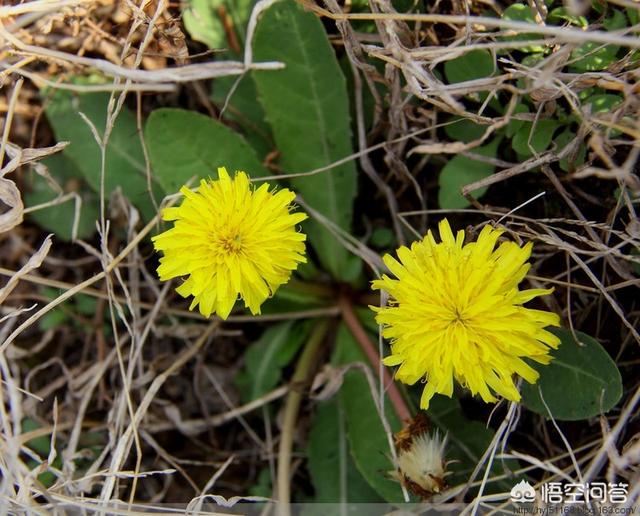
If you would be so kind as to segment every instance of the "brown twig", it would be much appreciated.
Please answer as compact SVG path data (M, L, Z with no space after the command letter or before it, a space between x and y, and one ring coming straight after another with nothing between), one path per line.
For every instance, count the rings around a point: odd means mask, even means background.
M339 303L343 319L345 323L367 357L375 372L379 374L380 361L381 359L373 344L367 334L357 317L350 300L345 296L341 296ZM410 421L412 418L411 413L397 386L389 374L387 369L382 369L383 384L396 413L401 421Z

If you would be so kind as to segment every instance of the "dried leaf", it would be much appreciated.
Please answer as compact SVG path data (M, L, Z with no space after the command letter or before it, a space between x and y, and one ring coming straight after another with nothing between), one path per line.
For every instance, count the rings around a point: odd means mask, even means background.
M20 278L40 266L48 253L52 244L51 235L48 235L36 253L30 257L26 264L15 274L11 277L7 283L0 291L0 304L4 302L4 301L17 285ZM11 182L6 180L2 180L2 182Z
M20 192L14 182L4 178L0 178L0 200L9 207L9 210L4 213L0 214L0 233L8 231L20 224L23 220L24 206L20 194Z

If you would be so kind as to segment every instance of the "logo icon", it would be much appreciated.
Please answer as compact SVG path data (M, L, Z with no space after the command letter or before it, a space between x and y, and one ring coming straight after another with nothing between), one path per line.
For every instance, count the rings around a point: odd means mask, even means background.
M510 497L513 502L523 503L532 502L535 500L536 494L535 490L526 480L522 480L513 487L510 492Z

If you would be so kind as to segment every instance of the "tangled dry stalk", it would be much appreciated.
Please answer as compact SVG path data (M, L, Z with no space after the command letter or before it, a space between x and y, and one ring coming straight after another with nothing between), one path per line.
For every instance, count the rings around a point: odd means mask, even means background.
M202 80L260 69L277 69L281 63L253 63L250 38L260 11L273 2L261 0L252 12L244 61L191 61L180 22L166 0L136 2L129 0L35 0L0 7L2 140L0 150L0 174L2 273L8 280L0 291L0 472L0 512L50 513L55 506L89 510L107 506L112 513L136 507L134 501L191 503L192 508L224 491L247 497L252 477L234 472L235 486L221 480L237 463L254 468L257 460L267 461L273 470L277 426L264 407L288 393L287 384L246 405L239 405L231 381L239 357L223 350L241 336L246 316L231 317L225 325L176 308L168 300L172 285L160 286L145 263L148 234L158 225L157 217L141 229L136 211L123 197L124 220L114 232L111 209L103 188L98 242L75 241L72 255L23 224L22 176L29 167L46 178L49 172L37 161L62 149L66 142L38 148L43 105L36 91L41 87L111 92L107 127L91 127L104 156L113 123L128 96L140 103L143 93L176 91L186 87L202 98ZM500 220L515 237L538 242L533 282L549 262L565 264L550 281L564 294L563 305L548 306L576 326L596 313L600 338L620 342L615 358L622 367L637 367L640 312L637 305L638 278L631 271L640 260L621 248L640 250L640 222L637 217L640 91L638 69L620 64L604 72L575 74L562 72L573 48L586 41L640 49L636 26L617 33L546 26L544 4L536 2L537 26L476 15L473 2L453 1L446 15L437 1L428 15L398 14L389 0L370 1L370 13L349 13L335 0L325 0L323 5L303 1L304 7L335 23L340 36L333 41L349 55L355 93L357 152L343 160L356 160L386 204L389 225L403 244L407 230L422 235L430 221L445 210L431 208L416 177L438 155L461 154L491 161L499 168L492 176L464 187L473 209L455 210L477 221ZM604 473L609 482L622 478L630 484L629 508L640 498L640 442L637 424L640 384L634 379L618 412L600 420L600 430L577 446L564 437L559 426L533 428L540 441L540 456L511 449L509 439L519 423L520 407L511 404L484 456L466 485L456 486L435 501L461 500L475 486L480 490L465 512L492 508L505 497L483 494L492 461L517 457L524 472L536 469L548 472L547 478L586 482ZM473 151L513 118L536 121L560 99L569 104L582 123L573 141L516 164L479 156ZM505 74L447 86L433 71L436 65L475 49L501 50L540 43L555 45L555 51L531 68L500 56ZM474 190L534 174L554 189L544 193L540 187L519 204L486 205L473 197ZM97 313L82 330L55 327L42 331L37 322L80 292L97 299ZM440 141L436 132L443 113L459 115L487 127L483 135L470 143ZM585 211L581 205L598 203L581 186L594 179L619 186L621 194L613 212ZM625 100L611 112L593 114L577 95L591 85L622 94ZM377 270L380 257L352 235L346 234L314 214L335 233L337 241ZM89 431L104 435L104 445L79 476L75 466L88 446L81 442ZM585 140L589 159L566 177L558 177L552 165L575 154ZM556 197L567 217L525 216L522 208ZM507 92L512 100L504 117L487 117L485 107L498 92ZM337 315L339 307L252 318L261 321ZM38 436L50 440L50 454L43 463L24 445ZM254 432L243 416L263 408L266 439ZM71 76L98 72L111 81L103 85L73 84ZM470 113L461 98L479 91L490 91L479 111ZM372 131L366 133L363 93L366 87L375 101ZM246 431L224 443L212 430L229 422ZM537 114L516 114L513 109L525 94L538 101ZM73 201L81 208L79 196L48 179L59 194L55 204ZM357 33L355 20L376 20L377 34ZM330 173L333 163L314 171L288 171L277 178ZM38 295L37 285L57 287L62 293L52 301ZM194 454L162 438L167 432L204 454ZM40 472L54 468L55 482L48 489L37 479ZM499 37L517 32L536 35L532 41L505 41ZM225 355L236 362L228 370L211 357ZM23 431L25 417L39 422L37 430ZM608 0L613 4L638 10L637 2ZM453 35L442 45L438 28L445 27ZM176 324L176 316L192 318L193 325ZM371 64L371 59L383 62L383 72ZM382 152L381 166L371 155Z

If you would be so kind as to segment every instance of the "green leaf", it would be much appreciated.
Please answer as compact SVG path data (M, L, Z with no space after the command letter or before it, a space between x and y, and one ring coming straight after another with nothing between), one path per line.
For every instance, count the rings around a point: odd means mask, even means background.
M308 324L298 324L288 321L268 328L257 341L250 346L245 353L245 367L242 373L237 375L236 382L242 398L246 402L254 400L267 393L277 386L281 378L283 368L291 362L308 336Z
M610 112L623 102L623 98L619 95L611 94L596 94L587 98L584 103L591 106L591 112L593 113Z
M69 324L80 327L87 331L86 325L71 316L74 314L85 316L85 319L90 319L95 315L96 311L97 299L88 295L82 294L78 294L71 299L66 301L43 316L39 323L41 330L45 331L49 329L58 327L63 324ZM49 300L54 300L61 294L61 290L44 286L41 290L41 294Z
M503 13L502 18L506 20L525 22L536 25L535 17L533 9L529 6L523 3L515 3L506 8ZM541 35L534 33L523 33L512 36L507 36L500 39L507 41L523 41L541 39ZM544 52L547 47L540 45L531 45L519 48L520 51L529 53L540 52Z
M296 275L300 277L301 279L309 281L313 281L317 279L321 272L312 261L308 259L306 263L301 263L296 270Z
M553 352L554 360L548 365L534 365L541 375L535 386L524 382L522 389L522 402L527 408L548 418L549 414L541 398L540 392L552 416L558 420L582 420L605 413L617 404L623 393L621 376L614 362L600 344L590 336L576 331L577 342L571 332L565 329L550 329L562 340L559 348Z
M313 417L308 447L308 465L315 490L314 503L337 503L341 502L362 503L374 503L382 500L357 470L348 449L345 412L338 399L319 404Z
M371 245L379 249L387 249L395 245L396 239L394 232L390 228L380 227L373 230L370 237L370 241Z
M47 312L40 320L38 324L42 331L46 331L50 329L59 327L69 323L69 316L67 312L63 307L71 303L71 301L66 301L66 302ZM50 300L55 300L60 294L60 290L48 287L43 287L40 291L41 295Z
M63 326L67 323L69 319L67 315L62 309L56 308L48 312L40 319L38 323L39 327L42 331L46 331L50 329L58 328Z
M496 167L491 164L475 160L462 155L455 155L444 167L440 173L439 178L439 184L438 201L441 208L446 209L454 209L463 208L469 205L468 201L460 192L462 187L466 185L485 178L491 175ZM471 152L488 157L496 157L497 149L500 140L497 138L487 145L472 149ZM487 186L474 191L473 195L477 197L481 196L486 192Z
M261 159L265 158L267 154L273 150L274 146L270 127L265 118L264 110L258 99L254 80L251 74L246 74L242 77L234 76L219 77L213 81L212 93L211 98L221 111L226 104L222 119L231 122L242 130L242 134Z
M558 7L550 11L546 21L551 24L560 24L564 21L577 26L584 29L588 28L588 22L585 16L572 14L564 7Z
M512 139L512 147L521 157L529 157L533 156L532 148L537 153L541 153L547 149L551 143L555 129L559 126L559 122L555 120L538 120L535 124L525 120Z
M389 444L373 400L369 384L362 371L352 370L345 375L340 394L340 401L344 410L347 426L347 433L351 453L357 468L373 489L388 502L402 502L403 498L400 484L389 479L386 473L394 469L390 457ZM332 362L336 365L343 365L355 362L369 363L348 329L342 323L339 328ZM399 431L400 423L388 399L385 403L385 412L393 431Z
M592 11L597 14L602 16L607 8L607 2L600 0L595 0L597 1L592 1L590 6Z
M37 437L26 442L25 445L37 454L41 459L46 460L50 454L51 448L51 441L50 436L45 435ZM42 483L45 487L50 487L56 482L56 476L50 471L46 470L38 475L38 481ZM41 428L41 426L36 420L27 417L22 422L22 432L25 433ZM62 461L58 454L51 465L59 470L62 466ZM40 465L37 461L29 459L26 465L32 470Z
M627 20L623 12L617 9L612 9L612 15L606 18L603 23L604 26L607 31L613 31L625 28L627 25Z
M192 111L169 108L162 108L152 112L147 121L145 128L145 138L152 166L159 183L167 193L173 193L195 176L196 180L209 177L217 177L217 168L223 166L231 173L236 170L243 170L252 178L269 175L257 158L254 151L240 135L214 119Z
M193 39L205 43L210 49L219 49L228 47L227 36L222 21L220 8L230 18L236 35L241 43L244 39L246 27L255 0L186 0L182 4L182 19L187 30Z
M571 58L570 70L575 72L596 71L600 71L604 70L617 61L616 55L619 49L619 46L608 45L604 45L594 42L588 42L575 49L571 54Z
M450 122L443 128L448 137L455 141L459 141L467 143L481 138L487 129L487 126L483 126L465 118L456 116L452 118Z
M55 90L45 104L45 112L58 141L70 141L70 145L64 150L64 155L71 160L82 173L90 186L99 194L101 179L101 151L89 127L79 114L80 111L92 122L101 137L104 132L106 125L108 104L110 96L104 93L76 94L63 90ZM123 193L141 212L144 218L148 220L155 215L155 209L149 195L147 185L145 161L134 114L125 107L120 112L115 122L106 151L105 170L105 192L107 202L109 195L119 186ZM154 189L157 200L161 197L158 190Z
M535 68L545 59L545 55L542 53L532 53L525 56L519 60L522 68L527 69L531 69ZM535 87L535 75L526 76L520 77L516 80L516 84L518 88L525 90L530 90Z
M275 4L264 13L257 27L254 43L254 59L258 61L281 61L286 65L286 69L273 71L256 71L254 76L260 99L273 131L276 143L281 155L281 165L286 172L303 172L326 166L351 154L352 150L348 100L345 80L320 20L291 0L285 0ZM293 178L291 183L309 205L343 230L351 231L352 204L356 194L356 169L353 160L313 176ZM343 279L348 258L348 252L325 227L315 220L309 220L304 224L310 240L323 264L335 277Z
M74 297L75 310L80 314L87 316L94 316L96 313L98 301L97 298L82 294L79 294Z
M454 59L444 62L444 69L445 75L449 83L455 83L464 82L491 76L494 71L494 60L492 55L489 51L480 49L476 50L472 50Z
M267 498L271 496L273 492L271 477L271 473L269 468L263 468L258 475L257 481L254 485L250 487L248 492L250 496L258 496Z
M304 289L304 285L296 281L291 281L279 287L273 296L267 299L261 308L261 314L268 314L289 312L305 310L317 308L324 306L326 307L330 300L318 293L308 291Z
M82 174L76 165L62 152L47 158L40 163L48 167L51 177L67 192L76 191L82 200L81 209L79 213L77 237L81 239L86 239L92 236L96 230L96 220L99 219L98 198L89 188L86 184ZM47 231L55 234L57 238L68 241L72 240L72 231L75 215L75 199L70 199L59 205L42 209L29 213L29 217ZM24 196L26 206L31 207L48 202L57 198L57 193L53 191L44 178L33 173L30 190Z
M569 157L562 158L559 162L560 168L565 171L572 171L584 163L586 155L586 147L584 143L580 143L578 150L573 159L573 161L569 162ZM557 147L558 153L571 142L576 135L574 131L568 128L554 139L554 142Z
M604 70L617 61L617 54L620 49L618 45L606 45L596 42L587 42L572 51L570 58L570 70L578 72L591 71L600 71ZM613 31L626 27L626 18L621 11L614 9L612 16L606 19L603 24L607 31Z
M33 451L37 453L41 458L47 458L51 449L51 444L50 435L41 435L43 436L36 437L26 442L25 445ZM28 417L22 420L22 432L26 433L40 429L43 426L33 419Z
M368 330L373 336L377 338L380 327L375 319L375 313L368 307L361 306L359 307L355 307L355 311L358 318L366 330Z
M522 126L525 122L524 120L520 120L515 118L511 118L505 129L505 133L508 138L512 138ZM529 113L529 107L525 104L518 104L514 109L513 115L520 114Z

